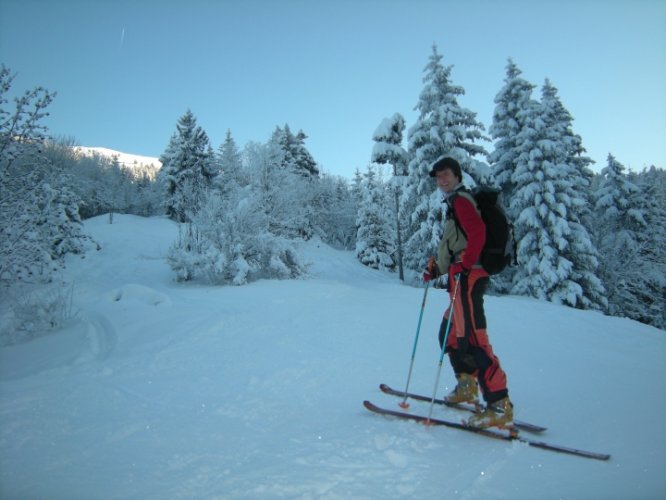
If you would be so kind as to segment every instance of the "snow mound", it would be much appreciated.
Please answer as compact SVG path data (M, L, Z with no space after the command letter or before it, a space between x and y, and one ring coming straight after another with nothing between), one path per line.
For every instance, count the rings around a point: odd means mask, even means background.
M107 296L112 302L131 301L152 306L167 305L167 306L172 305L169 296L152 288L138 284L127 284L110 292Z

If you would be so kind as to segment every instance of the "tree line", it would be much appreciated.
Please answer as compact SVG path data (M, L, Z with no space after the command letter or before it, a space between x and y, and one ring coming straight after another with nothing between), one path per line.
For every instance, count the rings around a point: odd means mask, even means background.
M556 87L546 78L538 100L533 96L536 86L522 78L520 68L509 58L504 83L497 94L488 138L475 114L458 103L465 90L451 81L452 66L445 66L435 45L424 72L424 86L415 109L420 113L415 124L406 131L405 119L398 113L382 121L374 134L373 163L364 175L365 196L359 212L359 230L356 250L360 260L373 267L393 270L403 265L415 277L434 253L446 218L446 206L428 174L432 164L444 155L457 158L465 173L466 186L487 185L499 189L517 241L517 265L491 280L495 292L529 296L578 308L598 310L617 316L625 316L662 328L666 327L666 174L653 166L640 172L629 172L611 153L599 174L593 173L580 136L573 131L573 118L559 98ZM382 165L389 165L394 170L388 179L377 175ZM479 142L492 139L494 150L488 153Z

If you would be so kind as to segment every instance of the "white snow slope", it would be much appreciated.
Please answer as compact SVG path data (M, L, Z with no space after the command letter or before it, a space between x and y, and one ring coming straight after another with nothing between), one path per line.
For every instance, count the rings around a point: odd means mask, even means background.
M289 281L264 281L241 287L214 287L175 283L163 256L178 232L175 224L165 219L115 215L113 226L103 216L86 222L86 228L103 246L102 250L68 261L67 278L75 283L74 301L78 314L64 331L0 350L0 498L5 499L415 499L467 498L666 499L666 333L635 322L517 297L488 297L486 302L491 340L506 369L517 418L548 426L541 440L612 454L608 463L565 455L449 429L380 417L362 408L364 398L396 410L399 401L378 391L380 381L404 388L424 289L399 285L395 276L366 269L351 254L309 241L301 249L312 264L308 279ZM410 389L431 395L440 358L436 338L440 317L448 302L446 292L431 290L426 307ZM449 391L454 382L447 361L438 395ZM461 419L462 413L437 407L434 416ZM428 414L428 403L412 404L411 411Z
M89 156L95 153L104 156L111 158L116 157L119 163L125 167L142 166L148 166L152 165L157 169L161 168L161 162L158 157L151 157L126 153L102 147L86 147L80 146L75 148L76 151Z

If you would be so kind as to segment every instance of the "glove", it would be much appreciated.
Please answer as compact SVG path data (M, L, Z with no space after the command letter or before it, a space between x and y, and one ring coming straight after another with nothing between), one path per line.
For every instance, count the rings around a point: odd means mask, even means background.
M430 257L427 267L423 274L423 282L429 282L430 280L438 278L442 274L439 269L437 265L435 257Z
M453 275L454 276L460 274L462 274L466 276L469 274L470 270L464 267L461 262L457 262L455 263L450 265L449 268L449 274Z

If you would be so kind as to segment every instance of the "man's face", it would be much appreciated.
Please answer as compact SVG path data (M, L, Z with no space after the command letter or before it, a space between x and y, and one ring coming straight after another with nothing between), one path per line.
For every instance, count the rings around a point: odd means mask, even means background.
M452 170L448 169L444 169L436 173L435 177L438 188L445 193L448 193L454 190L459 183L458 178L454 174Z

